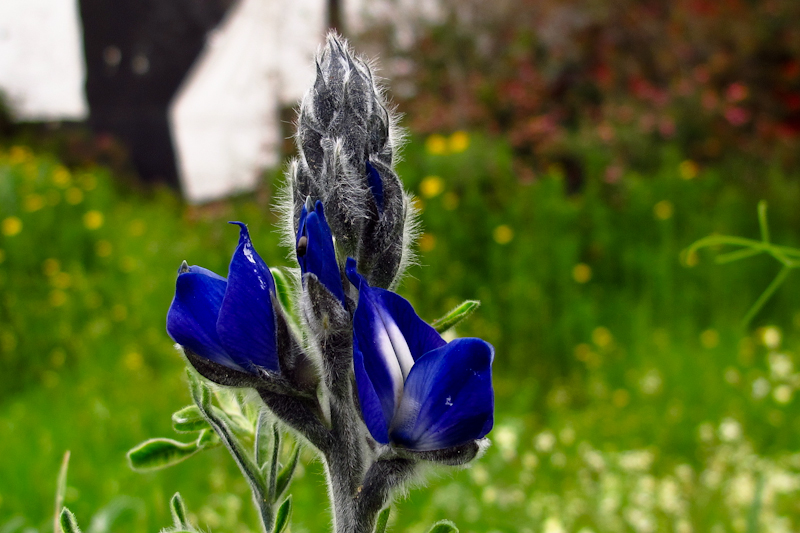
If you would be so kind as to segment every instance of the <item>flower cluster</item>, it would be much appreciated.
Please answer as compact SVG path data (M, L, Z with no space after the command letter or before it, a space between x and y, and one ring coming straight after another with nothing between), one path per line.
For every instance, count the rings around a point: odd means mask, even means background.
M392 115L387 110L368 64L354 56L340 39L331 35L317 62L317 81L301 103L298 136L300 156L289 172L287 233L291 233L299 270L296 295L300 317L296 320L285 310L272 272L255 250L245 225L236 221L241 234L226 279L202 267L181 265L167 323L168 334L181 346L189 362L203 376L221 385L254 388L272 413L311 443L321 454L327 466L338 530L370 531L377 514L387 502L392 490L408 480L422 461L461 465L475 457L493 424L494 399L491 378L493 347L477 337L447 341L417 315L410 303L392 290L407 261L414 225L409 199L391 165L397 139Z

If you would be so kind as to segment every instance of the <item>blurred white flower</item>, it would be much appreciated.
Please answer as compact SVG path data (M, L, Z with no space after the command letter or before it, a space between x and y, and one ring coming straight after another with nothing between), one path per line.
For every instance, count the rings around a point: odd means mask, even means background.
M703 422L698 428L698 435L701 441L707 443L711 442L714 438L714 428L712 424L708 422Z
M543 533L567 533L562 523L559 518L555 517L550 517L546 519L544 524Z
M656 369L650 369L643 377L640 381L640 388L644 394L651 395L658 393L660 391L662 384L662 378L660 372Z
M548 453L552 451L556 443L556 438L553 433L548 430L542 432L534 438L534 443L535 447L539 452L544 453Z
M793 373L793 363L790 357L783 353L770 353L768 358L769 362L770 372L773 379L780 380L788 378Z
M728 417L721 422L719 429L719 438L724 442L733 442L739 440L742 435L741 425L735 419Z
M760 377L753 382L752 387L752 394L755 399L762 399L768 395L771 387L769 382L766 378Z
M789 385L783 384L776 387L773 391L773 398L777 403L782 404L787 404L791 401L792 397L792 389Z
M776 327L772 326L764 327L761 333L761 340L766 347L770 349L775 349L779 347L781 342L781 334L780 330Z
M645 471L649 469L654 459L653 454L646 450L634 450L620 453L618 462L620 467L624 470L629 471Z

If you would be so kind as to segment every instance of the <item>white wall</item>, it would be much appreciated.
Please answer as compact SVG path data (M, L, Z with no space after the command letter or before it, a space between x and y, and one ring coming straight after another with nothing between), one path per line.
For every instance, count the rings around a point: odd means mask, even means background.
M0 0L0 88L11 107L16 119L21 121L82 120L88 116L88 108L84 94L85 68L83 56L82 34L77 0Z

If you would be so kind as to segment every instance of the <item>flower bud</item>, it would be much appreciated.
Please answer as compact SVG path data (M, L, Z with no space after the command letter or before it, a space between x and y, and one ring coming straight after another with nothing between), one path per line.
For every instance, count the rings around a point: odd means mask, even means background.
M410 260L410 246L414 225L414 210L392 166L399 139L395 118L387 108L370 66L351 52L346 43L334 34L329 34L326 46L317 58L317 76L313 87L307 92L300 105L297 139L300 156L292 165L289 174L292 221L292 233L296 235L301 226L306 198L322 202L340 257L352 256L357 259L360 271L375 287L390 287Z

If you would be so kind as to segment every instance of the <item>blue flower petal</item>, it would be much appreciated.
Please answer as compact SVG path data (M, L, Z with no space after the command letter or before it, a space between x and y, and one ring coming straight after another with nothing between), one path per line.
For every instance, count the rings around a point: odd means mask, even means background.
M317 276L324 286L345 305L345 299L340 272L336 257L331 231L325 217L322 202L316 201L315 210L309 213L305 221L305 232L307 239L307 247L301 266L303 273L309 272Z
M365 423L373 438L381 444L389 444L388 430L391 414L387 417L382 405L381 400L374 387L365 368L364 358L356 339L354 339L353 353L354 371L360 407Z
M366 171L368 184L375 200L379 213L382 213L384 209L384 192L382 179L379 173L367 159L366 164Z
M240 228L240 240L230 263L228 283L221 305L216 327L222 345L234 361L244 369L251 370L254 365L278 372L279 368L277 352L275 317L270 295L275 293L274 281L268 267L254 249L246 227L243 223L235 222Z
M368 380L356 381L360 394L367 394L361 390L368 382L372 387L380 402L384 419L388 421L392 420L396 407L402 396L404 376L403 367L408 371L414 362L403 339L391 338L400 335L398 327L389 333L383 321L368 284L356 271L355 262L349 257L346 268L347 276L359 286L359 299L353 318L354 342L354 351L358 348L359 352L358 356L363 359L363 366ZM402 366L397 354L399 350L403 361Z
M494 398L491 380L492 346L480 339L465 338L455 340L443 347L428 353L415 363L406 381L402 400L390 430L390 438L395 444L419 451L436 450L460 445L483 437L490 431L493 424Z
M167 315L167 330L171 338L197 355L234 369L240 370L239 366L231 359L222 346L216 328L216 324L227 285L226 279L204 268L196 266L186 267L184 266L178 276L176 283L176 292Z

